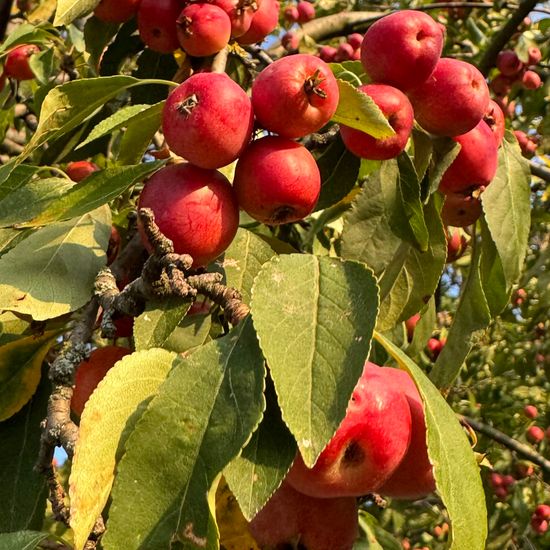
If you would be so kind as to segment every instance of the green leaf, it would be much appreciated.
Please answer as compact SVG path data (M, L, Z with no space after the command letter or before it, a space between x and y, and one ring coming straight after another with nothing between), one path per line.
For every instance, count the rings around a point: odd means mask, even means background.
M437 190L444 174L454 161L458 155L461 147L460 144L446 137L444 138L437 138L433 139L433 154L428 173L429 175L428 179L429 185L426 195L427 196Z
M510 287L518 280L527 250L530 225L530 170L528 161L522 157L517 141L509 131L499 150L499 164L495 178L481 195L483 208L488 227L501 259L507 286Z
M269 365L284 420L295 437L306 465L312 466L344 417L350 397L360 375L369 352L371 339L377 312L378 296L375 278L367 267L357 262L300 254L293 254L274 258L263 267L255 281L252 293L251 311L262 350Z
M158 123L157 128L160 127L162 109L165 102L161 102L154 105L129 105L119 110L96 125L87 137L77 148L78 149L105 135L113 133L114 131L126 126L133 121L137 121L142 122L142 118L148 116L147 111L151 110L158 119Z
M54 71L54 64L55 60L54 53L55 53L53 47L30 56L29 61L29 65L37 80L42 84L47 85L50 78Z
M0 226L5 227L12 227L22 223L38 215L63 197L64 194L74 186L74 182L66 178L47 178L45 179L30 179L16 190L8 195L0 201Z
M20 532L6 533L0 533L0 550L33 550L37 548L40 543L51 536L47 533L43 533L35 531L18 531Z
M238 457L233 460L224 470L224 475L239 504L244 517L249 521L259 512L278 488L289 470L296 455L297 448L295 441L283 420L278 405L272 382L269 378L266 394L267 406L260 424L249 442Z
M333 121L364 132L376 138L382 138L394 136L395 132L375 102L366 94L356 89L348 82L341 80L337 80L340 94L338 106L336 112L332 118Z
M8 196L20 188L25 186L33 177L38 172L39 168L34 166L24 165L18 165L20 166L15 166L7 176L0 181L0 203ZM4 165L3 169L9 165Z
M414 156L413 160L415 169L420 181L423 180L431 161L433 150L433 142L429 135L425 132L416 128L413 128L412 135L414 146ZM423 195L421 200L425 200L427 196Z
M35 133L25 148L20 158L25 158L38 147L50 140L57 139L78 126L111 99L123 90L131 86L139 84L139 80L129 76L117 76L74 80L56 87L49 92L43 102L41 108L38 127Z
M100 0L57 0L57 8L53 24L56 26L67 25L76 19L90 13L99 4Z
M152 106L141 114L138 118L131 120L128 124L127 128L122 137L119 151L117 157L117 161L121 164L130 164L140 162L154 135L159 129L164 102L160 102Z
M116 34L120 26L118 23L109 23L101 21L95 17L91 17L86 20L84 28L84 37L86 50L90 55L88 62L94 69L96 73L99 73L99 65L102 54L109 43Z
M455 414L436 387L432 384L420 368L397 347L377 332L375 338L397 362L400 368L407 371L415 381L423 401L427 428L428 453L433 466L437 489L448 512L451 521L450 550L484 550L487 533L487 514L485 504L485 497L477 462L466 435L459 423Z
M381 299L380 312L377 324L377 330L384 331L393 328L397 322L405 320L422 309L434 293L436 289L445 265L447 250L446 239L436 203L436 199L433 195L429 202L424 208L424 218L427 224L428 234L430 239L427 250L423 252L403 241L395 253L391 261L380 280L380 295Z
M40 446L41 422L45 418L51 385L46 376L44 376L34 396L18 413L0 424L0 439L2 443L2 452L0 456L0 532L4 532L31 529L41 529L44 519L47 492L45 477L34 470ZM2 544L0 537L0 548L4 548ZM21 549L24 545L13 548Z
M436 361L430 374L430 378L435 385L444 391L452 386L472 346L472 337L475 332L485 328L490 321L491 315L484 292L480 276L481 247L473 241L473 250L470 270L459 301L458 307L448 334L447 341Z
M163 346L165 349L179 353L189 352L205 343L209 339L212 322L212 316L208 313L206 314L198 314L186 315L172 334L168 337Z
M24 230L8 229L0 228L0 256L6 253L31 234L33 230Z
M395 183L395 165L383 162L378 171L369 177L361 192L352 204L352 209L344 215L344 221L341 242L341 255L345 258L360 261L367 264L378 275L385 269L393 257L400 244L400 239L394 234L390 225L390 219L398 201Z
M210 342L187 357L173 369L126 442L126 452L119 464L114 486L106 533L102 541L105 550L145 548L149 550L164 549L178 541L183 548L215 548L217 535L212 524L212 511L207 498L208 492L218 475L239 452L259 423L265 405L263 395L265 371L264 362L251 322L248 317L224 337ZM139 513L135 512L139 501Z
M0 309L4 309L30 315L36 320L44 320L53 318L75 310L82 306L91 298L94 279L98 271L105 263L106 257L105 252L111 231L110 211L108 207L104 207L78 218L45 227L33 233L0 258Z
M219 271L224 274L224 284L231 287L235 288L241 292L243 300L246 304L250 304L251 292L254 280L263 265L272 258L275 254L273 250L263 239L251 232L241 228L239 228L235 237L231 244L221 257L214 262L212 270Z
M394 227L402 227L403 222L406 222L405 232L402 234L402 238L412 243L422 252L426 252L428 247L429 237L423 210L420 193L420 185L413 162L407 153L402 153L397 160L399 170L398 187L401 200L400 209L402 213L398 222L395 219L392 224Z
M0 422L14 415L29 401L35 392L40 380L42 363L51 345L52 338L57 334L53 331L49 331L39 336L31 336L16 340L0 347Z
M503 311L509 300L511 292L511 287L507 287L507 285L501 260L494 242L493 241L485 220L483 218L480 220L481 230L481 250L480 273L481 282L487 303L492 317L495 317Z
M44 24L37 26L26 23L24 24L17 26L13 32L10 32L9 36L4 40L0 46L0 55L4 54L15 47L16 45L25 44L43 44L48 40L56 39L56 35L51 32L56 30L48 24Z
M141 181L164 165L163 160L130 166L114 167L95 172L81 182L64 189L63 194L50 203L42 212L31 219L17 226L21 227L36 227L81 216L107 203L120 195L130 187Z
M70 524L74 534L74 546L76 550L82 550L97 518L101 513L108 499L114 479L117 453L121 452L123 434L129 422L134 427L140 415L166 378L170 370L178 361L176 354L160 349L144 350L124 357L111 368L89 399L81 417L79 434L69 480L71 508Z
M322 185L319 199L315 207L315 211L322 210L335 204L344 198L352 189L357 181L361 160L346 149L342 140L339 137L335 142L331 143L323 152L321 156L316 160L321 174Z
M177 297L171 297L166 300L158 301L149 301L144 312L135 319L134 328L134 337L136 350L143 350L153 348L161 348L165 347L166 342L187 313L191 305L191 302Z

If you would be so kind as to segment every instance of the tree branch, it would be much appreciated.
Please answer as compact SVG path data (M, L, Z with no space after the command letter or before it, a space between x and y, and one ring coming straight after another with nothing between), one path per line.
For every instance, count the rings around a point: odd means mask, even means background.
M550 461L543 457L529 446L521 443L498 430L477 420L464 416L458 415L460 422L464 425L470 426L477 432L481 433L511 450L541 467L545 472L550 473Z
M550 182L550 170L539 164L535 163L531 161L530 166L531 174L540 178L547 182Z
M538 0L524 0L510 16L502 29L495 34L484 54L478 66L479 70L486 76L491 68L495 65L498 54L506 45L525 18L533 9L536 5Z

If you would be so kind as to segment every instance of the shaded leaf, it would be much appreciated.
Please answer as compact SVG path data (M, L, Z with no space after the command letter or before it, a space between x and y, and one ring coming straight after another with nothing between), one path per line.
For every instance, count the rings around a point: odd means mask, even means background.
M124 357L111 368L87 402L80 420L80 430L70 475L71 527L74 533L74 546L76 550L83 548L97 518L107 502L114 478L117 452L121 443L121 437L128 422L140 405L146 405L156 393L171 369L178 361L176 354L160 349L144 350ZM137 420L135 416L132 420L134 427Z
M31 529L40 529L43 523L46 507L47 488L44 476L34 470L40 446L41 423L46 415L47 404L51 386L46 376L44 376L34 396L18 413L7 420L0 423L0 439L2 443L2 453L0 453L0 532L4 532ZM20 550L24 545L13 547ZM0 537L0 548L4 548L2 544Z
M266 395L267 406L260 424L241 454L237 457L225 468L224 475L239 504L244 517L250 521L263 507L278 488L289 470L296 455L297 448L295 440L283 421L271 379L268 381Z
M364 132L376 138L390 137L396 134L393 129L382 112L373 100L366 94L358 90L348 82L341 80L337 80L340 95L337 109L332 118L333 121Z
M0 533L0 550L34 550L42 542L51 536L47 533L43 533L35 531L18 531L20 532L6 533Z
M358 177L361 160L346 149L342 140L339 138L325 149L320 157L316 159L321 175L322 186L319 198L314 210L316 211L324 209L335 204L344 198L351 190L354 186Z
M159 302L153 301L149 301L144 312L135 319L134 328L134 337L136 350L143 350L153 348L161 348L165 347L166 342L187 313L191 305L190 301L175 297L171 297L165 300Z
M86 20L84 28L84 36L86 51L90 54L89 63L95 70L97 74L99 71L99 63L102 55L107 45L116 34L120 24L104 22L95 17L91 17Z
M105 252L111 231L110 211L108 207L102 208L78 218L45 227L33 233L0 258L0 308L30 315L36 320L50 319L75 310L84 305L91 297L95 277L98 271L105 263Z
M185 548L216 547L217 534L213 523L211 503L207 499L209 490L222 470L239 452L257 426L264 408L264 362L251 322L248 317L222 338L210 342L191 354L175 367L136 425L126 444L126 452L120 462L113 490L107 530L101 542L106 550L140 548L150 550L163 549L177 542ZM138 501L140 513L135 514Z
M189 352L195 348L202 345L209 339L212 322L212 316L208 313L206 314L198 314L186 315L178 326L167 339L163 346L165 349L179 353Z
M422 252L426 252L428 246L429 238L421 200L420 185L416 171L411 159L407 153L402 153L397 159L399 170L398 187L401 200L400 217L399 223L394 220L393 227L401 227L404 221L406 224L406 230L401 236L416 246Z
M429 377L436 386L445 390L451 387L459 372L472 346L472 337L476 331L483 329L490 323L491 315L484 292L480 275L481 247L472 239L473 252L468 277L462 291L456 313L449 331L446 343L438 357Z
M437 389L430 381L419 367L398 348L378 333L375 333L375 338L397 362L401 368L409 373L416 383L424 404L427 432L428 453L433 466L437 489L451 519L450 549L455 550L484 550L487 533L487 513L485 505L485 497L478 465L468 439L455 414Z
M355 200L350 211L344 215L344 222L341 243L341 255L345 258L361 261L369 266L378 275L385 269L393 257L400 244L400 239L391 231L390 220L393 211L396 207L397 197L395 182L395 166L387 163L382 163L380 170L369 177L361 192Z
M369 352L372 333L377 313L378 297L375 277L367 267L357 262L298 254L275 257L263 267L256 279L253 287L251 309L261 348L269 365L284 420L296 439L305 463L311 467L333 435L344 416L351 395Z
M0 347L0 422L14 415L29 401L35 392L40 380L42 363L56 333L52 330L40 336L31 336L15 340Z

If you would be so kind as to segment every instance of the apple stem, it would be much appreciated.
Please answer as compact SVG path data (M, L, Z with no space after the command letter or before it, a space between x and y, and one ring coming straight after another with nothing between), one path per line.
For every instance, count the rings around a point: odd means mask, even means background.
M323 99L327 99L327 94L324 90L319 87L320 85L325 79L321 74L319 69L317 69L314 74L306 78L304 85L304 89L307 95L315 94Z

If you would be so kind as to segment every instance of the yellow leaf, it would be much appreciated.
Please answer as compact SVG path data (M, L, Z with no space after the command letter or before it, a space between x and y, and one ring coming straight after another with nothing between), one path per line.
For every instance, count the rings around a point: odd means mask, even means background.
M161 349L149 349L126 356L111 368L89 399L81 416L79 436L76 447L69 483L71 510L70 524L74 532L74 550L82 550L97 518L102 511L109 496L114 478L118 450L123 447L121 442L129 433L140 415L135 414L137 409L143 412L149 401L157 392L177 358L177 354Z
M228 550L259 550L259 548L249 531L248 524L241 511L238 503L235 497L223 477L218 486L216 497L216 514L217 522L220 533L220 546Z
M8 343L0 347L0 422L9 418L20 410L31 398L35 392L41 377L41 365L51 345L52 338L56 335L56 331L48 331L41 335L24 337Z

